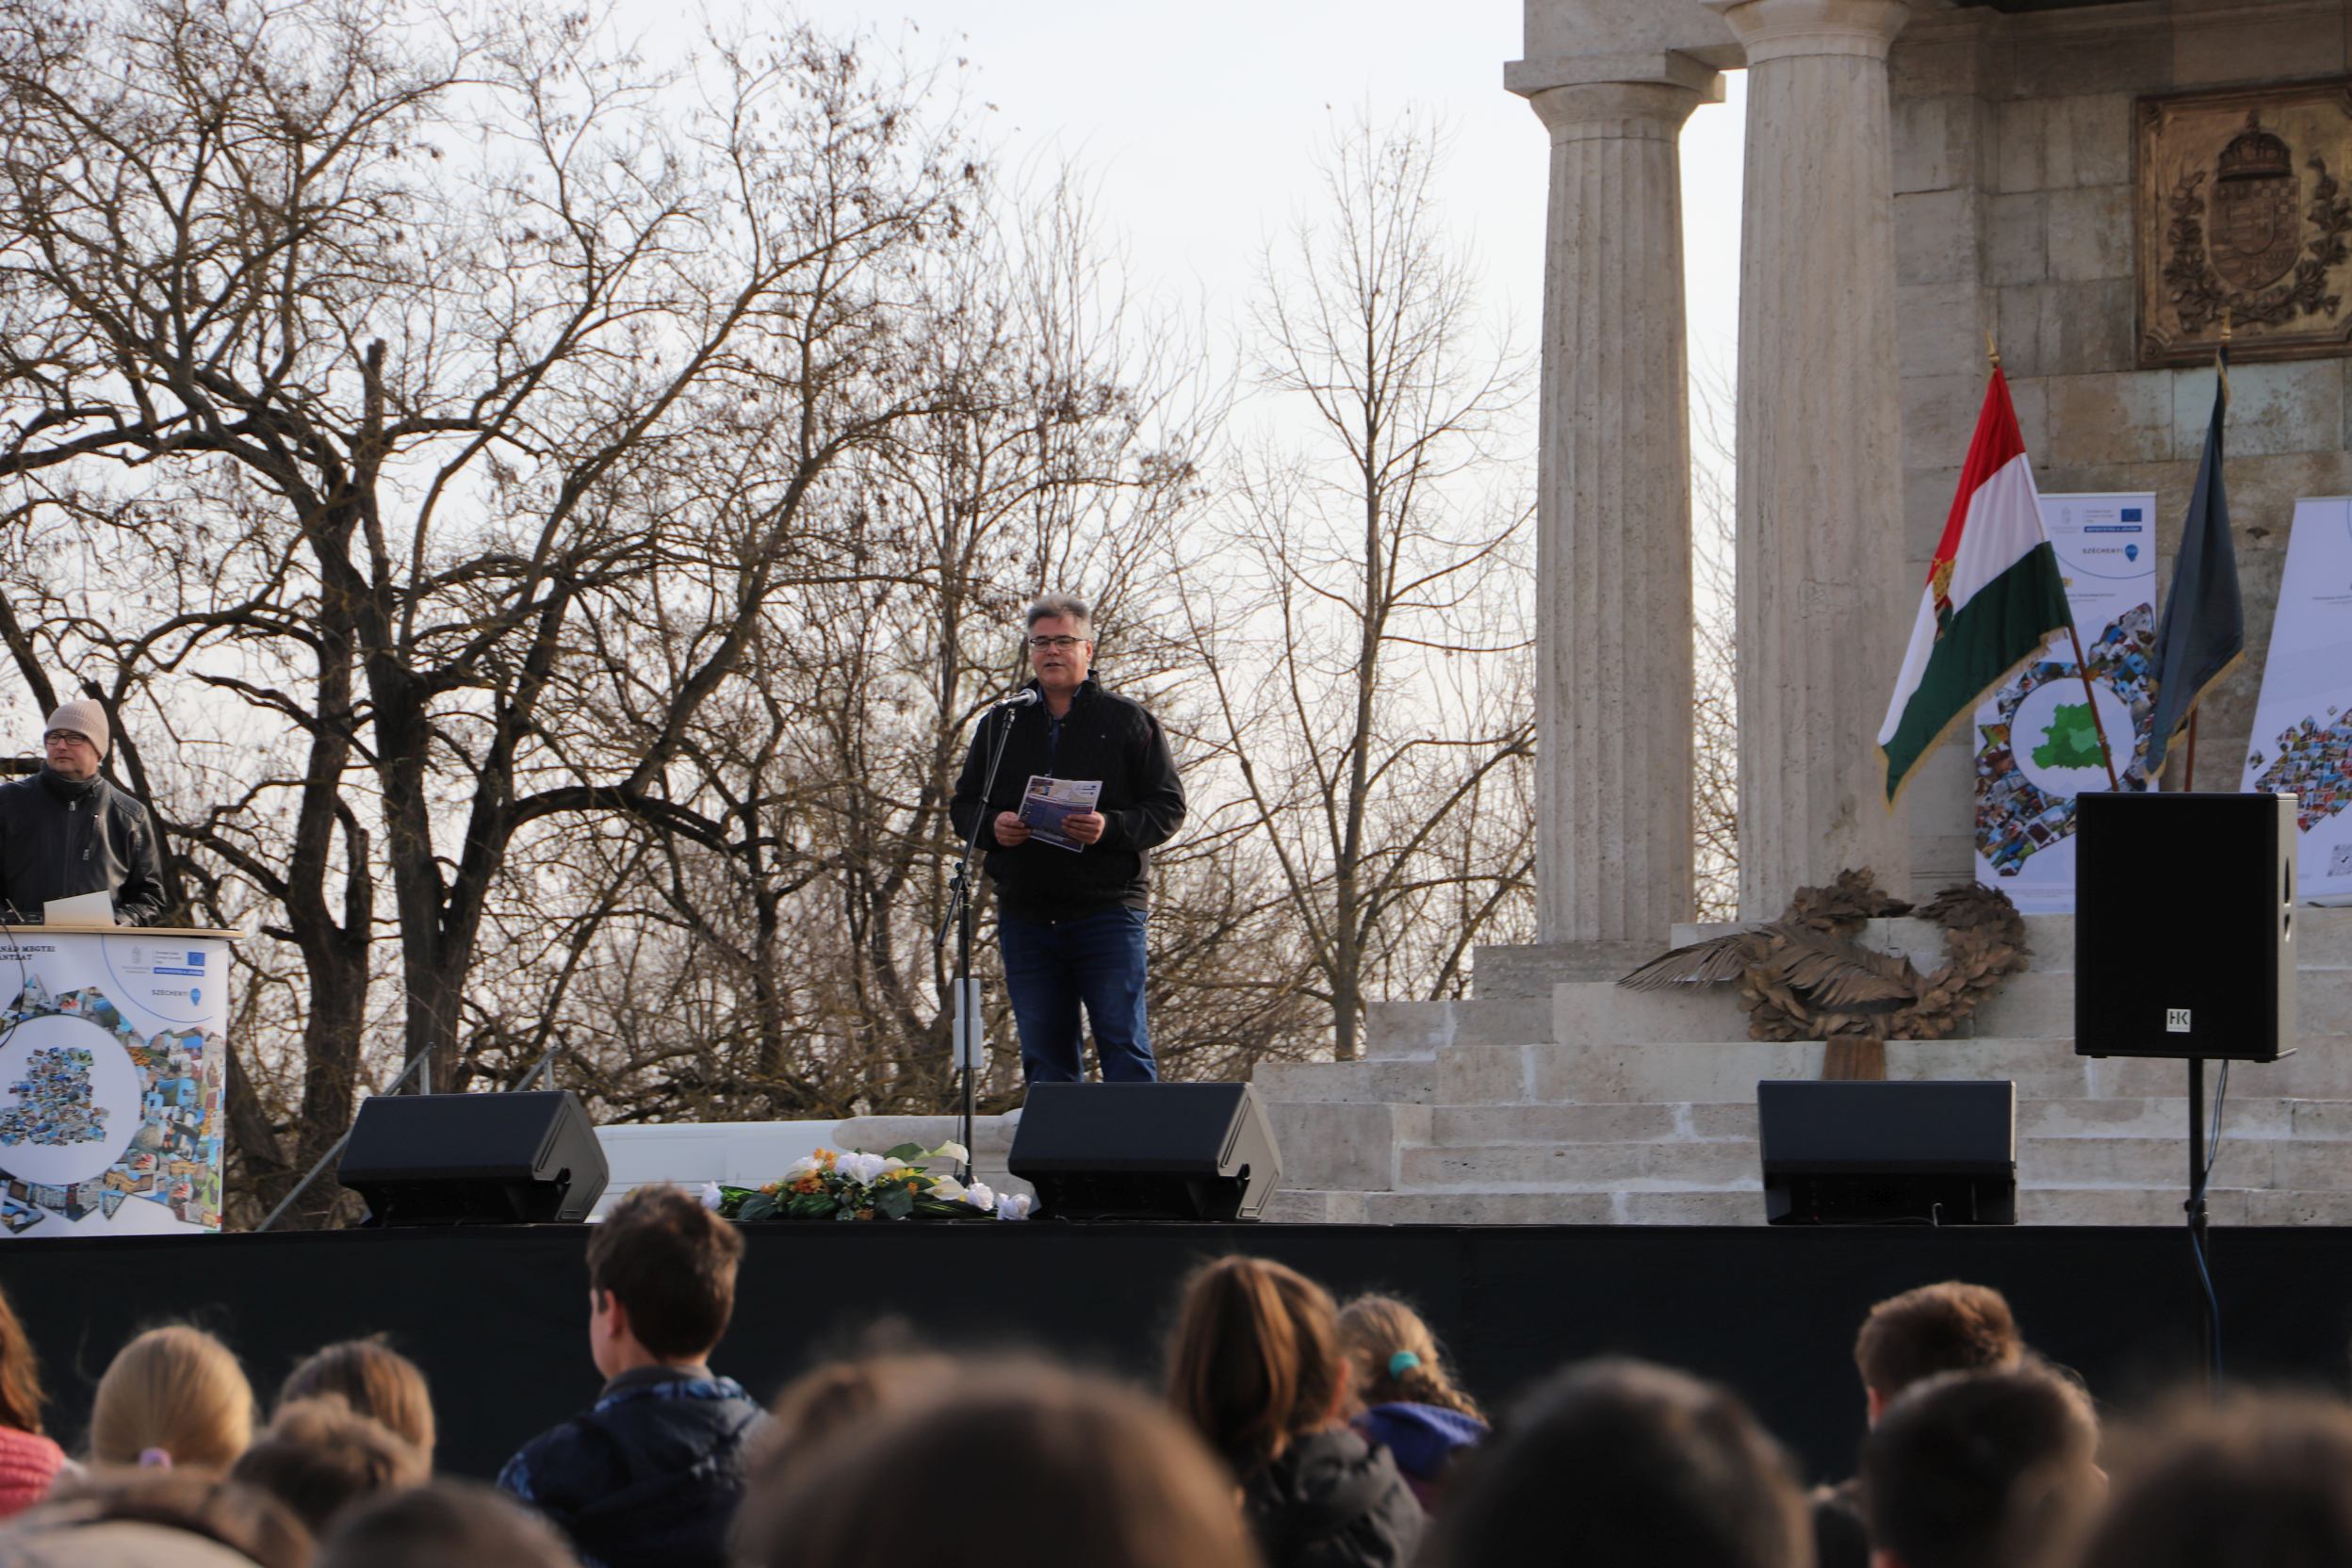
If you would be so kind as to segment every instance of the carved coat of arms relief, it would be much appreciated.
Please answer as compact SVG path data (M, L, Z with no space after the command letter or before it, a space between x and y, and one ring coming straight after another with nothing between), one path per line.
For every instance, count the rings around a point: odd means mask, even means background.
M2148 97L2136 105L2139 362L2148 368L2201 363L2211 357L2226 316L2232 326L2232 356L2242 360L2306 358L2352 352L2352 201L2343 183L2352 166L2352 79Z

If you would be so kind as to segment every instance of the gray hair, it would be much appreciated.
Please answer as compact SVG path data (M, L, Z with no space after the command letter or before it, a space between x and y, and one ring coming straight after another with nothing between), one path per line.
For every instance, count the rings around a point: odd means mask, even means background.
M1084 599L1067 594L1051 594L1040 596L1028 607L1025 618L1025 629L1032 629L1040 619L1058 618L1070 621L1082 637L1091 640L1090 606Z

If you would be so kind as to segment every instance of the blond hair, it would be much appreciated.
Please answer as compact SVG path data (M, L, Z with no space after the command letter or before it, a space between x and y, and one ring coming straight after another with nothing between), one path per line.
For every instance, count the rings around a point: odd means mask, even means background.
M1475 1400L1453 1384L1435 1337L1424 1320L1407 1303L1389 1296L1367 1294L1354 1298L1340 1311L1337 1329L1353 1374L1353 1389L1361 1404L1414 1403L1446 1408L1474 1419L1484 1419Z
M119 1351L99 1381L90 1428L91 1457L100 1465L135 1465L151 1450L168 1455L172 1464L226 1469L250 1444L254 1415L254 1395L234 1354L217 1338L192 1327L174 1325L143 1331Z

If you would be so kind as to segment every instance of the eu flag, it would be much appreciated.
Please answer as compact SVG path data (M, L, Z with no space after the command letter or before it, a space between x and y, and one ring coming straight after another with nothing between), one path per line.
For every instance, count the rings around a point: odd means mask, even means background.
M2244 651L2244 622L2223 474L2224 419L2228 402L2227 347L2217 360L2219 374L2209 427L2158 633L2152 669L2157 693L2145 769L2150 778L2160 776L2170 741L2185 725L2204 691L2228 672Z

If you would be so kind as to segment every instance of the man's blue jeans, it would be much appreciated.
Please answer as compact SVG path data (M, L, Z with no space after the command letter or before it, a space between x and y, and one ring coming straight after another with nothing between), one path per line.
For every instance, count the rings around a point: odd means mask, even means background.
M1026 920L999 911L998 930L1005 981L1020 1037L1025 1082L1072 1082L1084 1079L1080 1011L1082 1004L1093 1032L1103 1081L1154 1081L1158 1077L1145 1017L1146 915L1142 910L1116 906L1086 915L1052 923Z

